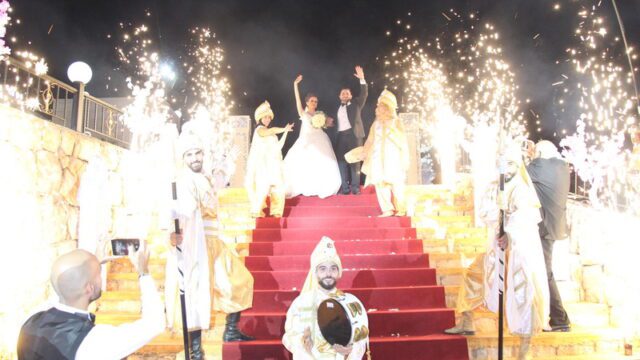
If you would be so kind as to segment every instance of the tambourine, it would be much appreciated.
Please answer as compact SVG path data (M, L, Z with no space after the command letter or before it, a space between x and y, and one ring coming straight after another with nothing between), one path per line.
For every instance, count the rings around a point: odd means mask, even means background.
M336 344L347 346L357 342L368 338L369 333L367 312L362 303L353 295L346 292L341 295L324 300L319 306L317 312L317 318L319 327L322 335L327 342L332 345Z

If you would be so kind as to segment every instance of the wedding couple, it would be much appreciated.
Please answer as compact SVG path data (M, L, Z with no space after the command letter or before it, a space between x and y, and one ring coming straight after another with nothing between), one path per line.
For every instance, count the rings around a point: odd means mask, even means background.
M360 95L352 102L352 96L350 88L344 87L340 90L339 97L341 104L338 108L335 117L336 121L317 110L318 104L318 97L312 93L307 94L303 108L298 85L303 79L302 75L298 75L294 82L294 89L296 104L301 123L299 137L289 151L284 159L284 169L287 199L298 195L315 196L322 198L334 195L339 192L343 194L360 194L360 163L350 164L346 162L344 155L351 150L362 145L365 134L361 116L361 111L367 99L368 91L363 70L360 66L356 66L354 76L360 80ZM335 132L335 142L331 141L325 130Z

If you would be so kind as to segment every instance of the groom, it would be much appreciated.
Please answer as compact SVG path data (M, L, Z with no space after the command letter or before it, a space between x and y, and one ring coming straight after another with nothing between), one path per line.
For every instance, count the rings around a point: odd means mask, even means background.
M340 190L342 194L360 194L360 163L348 164L343 155L358 146L362 146L365 135L363 123L361 117L361 112L368 95L368 87L364 77L364 73L362 67L356 65L354 76L359 79L360 85L360 92L358 97L352 101L352 95L350 87L342 87L339 94L341 105L337 108L335 130L337 134L333 143L334 150L338 163L342 182Z

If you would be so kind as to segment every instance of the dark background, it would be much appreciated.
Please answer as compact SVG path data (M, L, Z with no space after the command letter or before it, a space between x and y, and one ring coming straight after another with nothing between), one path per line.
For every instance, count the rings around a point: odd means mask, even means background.
M187 39L187 30L195 26L208 26L216 33L226 51L226 60L231 66L228 72L236 105L233 114L253 114L255 107L268 98L276 114L275 126L297 120L291 83L297 74L303 74L302 94L312 91L319 95L321 110L334 114L338 102L337 95L341 85L348 85L357 90L357 80L352 76L354 65L359 64L364 67L366 79L370 84L370 96L364 111L365 127L372 121L375 100L384 85L381 58L392 50L401 30L395 23L398 18L412 25L411 37L426 38L451 30L451 24L441 13L454 9L463 15L476 10L483 21L492 21L501 34L505 55L516 73L521 99L530 98L526 111L530 108L541 117L542 132L537 132L533 123L529 127L533 138L551 138L562 129L571 130L576 118L570 108L563 113L554 105L555 89L551 86L567 68L554 62L566 58L565 50L574 40L572 34L577 25L576 8L595 2L571 0L556 1L538 0L371 1L259 0L210 0L120 0L108 1L82 0L14 0L12 17L23 21L9 29L9 36L18 36L17 44L10 44L14 50L19 50L30 40L30 50L47 58L50 75L66 81L66 69L73 61L82 60L90 64L95 74L87 89L94 95L102 97L127 95L116 68L118 63L114 50L120 22L148 25L162 55L175 58L182 52ZM631 45L639 44L640 0L617 0ZM617 22L610 1L603 0L602 8L609 32L618 33ZM561 4L561 11L552 10L555 3ZM174 91L179 92L181 84L179 80ZM384 35L387 30L392 30L391 36ZM151 17L144 16L147 10L151 12Z

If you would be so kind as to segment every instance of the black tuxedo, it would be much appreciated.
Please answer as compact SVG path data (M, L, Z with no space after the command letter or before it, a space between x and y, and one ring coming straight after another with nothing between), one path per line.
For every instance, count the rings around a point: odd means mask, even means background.
M553 158L549 159L536 158L526 167L529 173L541 204L542 226L551 239L556 240L563 239L567 236L566 211L566 204L568 196L570 184L570 171L566 162L560 159Z
M349 151L363 144L365 133L361 115L362 109L366 102L368 95L368 87L366 83L360 85L360 94L347 104L340 104L336 110L333 130L332 142L335 154L337 158L342 181L341 192L346 194L350 191L355 194L359 193L360 179L360 163L350 164L346 162L344 155ZM339 115L343 107L346 107L347 118L351 127L347 130L339 131Z
M563 160L554 158L548 159L536 158L528 165L527 169L541 204L541 214L543 221L538 225L543 249L548 280L550 300L550 326L555 327L564 327L569 325L570 321L562 303L553 273L552 265L553 253L553 247L555 240L563 239L567 236L566 207L570 184L570 172L568 164Z

